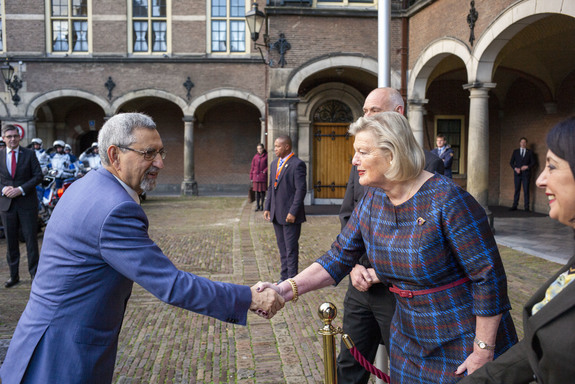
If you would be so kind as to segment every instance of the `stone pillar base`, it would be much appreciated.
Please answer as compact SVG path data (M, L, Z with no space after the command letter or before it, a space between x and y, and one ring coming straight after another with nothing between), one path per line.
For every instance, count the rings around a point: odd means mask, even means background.
M182 195L187 196L198 196L198 186L196 181L194 180L190 180L192 181L184 181L182 182L181 191Z

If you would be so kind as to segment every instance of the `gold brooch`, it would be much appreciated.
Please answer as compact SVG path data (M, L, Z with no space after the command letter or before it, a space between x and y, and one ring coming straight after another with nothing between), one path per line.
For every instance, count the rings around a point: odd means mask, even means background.
M421 217L420 216L417 220L417 224L420 226L421 226L427 221Z

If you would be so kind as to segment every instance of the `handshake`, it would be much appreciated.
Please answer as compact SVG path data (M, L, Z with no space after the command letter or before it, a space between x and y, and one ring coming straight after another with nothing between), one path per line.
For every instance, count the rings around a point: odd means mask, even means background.
M281 290L277 284L259 282L251 287L252 301L249 310L266 319L271 319L279 310L283 308L285 304L285 300L282 294Z

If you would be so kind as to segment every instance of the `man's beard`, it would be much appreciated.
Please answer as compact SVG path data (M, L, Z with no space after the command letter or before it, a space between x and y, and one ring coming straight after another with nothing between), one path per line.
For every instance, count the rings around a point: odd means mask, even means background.
M150 179L146 177L150 172L154 172L158 173L160 169L152 165L147 169L143 179L140 185L141 190L144 192L149 192L153 190L156 186L156 178Z

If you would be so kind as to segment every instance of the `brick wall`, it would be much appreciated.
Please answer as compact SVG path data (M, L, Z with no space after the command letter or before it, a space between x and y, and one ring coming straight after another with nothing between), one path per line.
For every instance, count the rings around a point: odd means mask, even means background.
M469 46L469 42L470 30L467 21L467 16L469 13L470 5L470 1L452 0L442 0L434 2L417 14L410 18L410 28L409 43L410 47L409 68L413 68L414 64L425 47L435 40L445 37L450 37L458 39ZM475 38L478 39L485 30L493 21L497 15L510 5L516 2L516 0L491 0L487 1L475 1L475 7L478 13L478 18L475 24Z
M294 16L273 17L270 21L270 37L272 41L276 41L281 31L292 46L286 55L287 67L294 68L313 58L335 52L358 53L367 55L377 59L377 18L352 17ZM401 58L398 51L400 47L401 21L395 18L392 22L392 67L399 69Z

